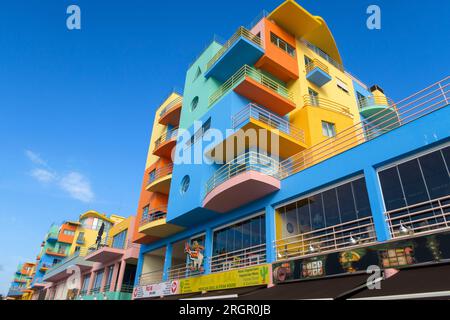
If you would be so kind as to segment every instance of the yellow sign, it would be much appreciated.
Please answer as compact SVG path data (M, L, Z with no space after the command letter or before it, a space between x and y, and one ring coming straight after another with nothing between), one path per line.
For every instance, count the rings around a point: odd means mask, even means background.
M270 284L272 278L271 275L271 265L268 264L259 266L232 270L224 272L189 278L180 280L180 294L208 291L220 290L243 287L261 285L266 285Z

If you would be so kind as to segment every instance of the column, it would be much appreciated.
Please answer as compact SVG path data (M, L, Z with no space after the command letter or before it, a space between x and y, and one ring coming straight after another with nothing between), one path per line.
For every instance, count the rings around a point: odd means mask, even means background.
M119 262L118 262L114 264L113 272L110 287L110 291L114 292L115 291L117 278L120 266Z
M91 293L92 288L94 283L95 276L95 272L91 272L90 275L90 277L87 291L87 295L90 295Z
M139 255L138 262L136 270L136 274L134 284L135 287L140 285L140 277L142 274L144 262L145 256L142 249L143 248L142 244L140 250Z
M116 292L120 292L121 291L123 279L126 266L126 261L124 260L122 260L120 264L120 269L118 278L117 282L117 287Z
M106 266L103 271L103 275L101 284L100 291L101 292L103 293L105 289L106 281L108 277L108 270Z
M265 208L265 213L266 235L266 262L269 263L273 263L276 259L275 254L275 250L274 246L276 225L275 224L275 209L271 206L270 205Z
M211 260L213 253L213 232L211 228L206 229L205 241L204 260L203 264L205 272L205 274L209 274L211 271Z
M385 220L384 206L383 202L383 198L378 176L376 170L372 167L368 167L364 169L364 172L369 200L376 232L377 236L377 240L381 242L388 240L391 238L388 226Z
M164 281L168 281L169 277L169 273L171 265L172 247L173 246L169 243L166 247L166 250L164 263L162 280Z

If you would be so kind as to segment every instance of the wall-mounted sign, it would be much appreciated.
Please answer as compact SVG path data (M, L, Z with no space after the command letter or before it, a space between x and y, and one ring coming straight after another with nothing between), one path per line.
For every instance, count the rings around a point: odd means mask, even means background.
M216 273L183 279L180 280L180 294L198 292L219 290L243 287L261 285L267 285L271 283L271 265L264 265L240 269L237 269L224 272Z
M320 277L358 272L366 272L367 268L372 265L376 265L382 268L403 268L414 264L428 262L436 262L443 259L450 259L450 233L447 232L395 241L365 247L361 248L348 250L337 253L332 253L314 257L274 263L273 266L273 282L277 283L294 280L299 280L316 277Z
M139 299L157 297L180 294L180 288L178 279L173 281L169 281L161 283L141 286L135 287L133 291L133 299Z

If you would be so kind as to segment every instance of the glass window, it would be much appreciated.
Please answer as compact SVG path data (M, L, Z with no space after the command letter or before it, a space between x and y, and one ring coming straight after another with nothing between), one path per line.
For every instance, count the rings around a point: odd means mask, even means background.
M325 227L325 221L324 217L323 208L322 194L318 194L309 198L309 203L312 222L313 229L320 229Z
M338 197L340 214L342 222L348 222L357 219L353 193L352 188L350 183L339 186L337 189L337 193Z
M117 234L113 237L112 247L115 248L122 249L125 247L125 243L127 234L127 230L124 230Z
M180 191L182 195L183 194L186 193L189 187L190 181L190 177L187 175L185 175L182 180L181 183L181 187Z
M327 137L333 137L336 135L335 124L330 122L322 121L322 134Z
M196 73L194 77L194 80L193 81L197 80L200 76L202 73L201 68L199 67L197 67Z
M335 189L333 189L323 192L323 200L327 226L332 226L341 223L339 214L339 210L336 191Z
M89 274L85 276L83 282L82 289L83 291L87 291L88 289L89 284L90 280L90 274Z
M362 218L367 217L371 215L370 204L366 186L365 179L362 178L352 182L354 197L356 205L357 213L358 218Z
M155 180L156 174L156 169L152 170L149 174L149 183L150 183Z
M397 169L396 167L395 167L382 171L379 174L380 182L382 189L386 210L389 211L406 206L404 195Z
M310 104L313 106L317 106L319 105L319 101L318 94L317 92L310 88L308 88L308 91L310 99Z
M199 100L199 98L197 95L196 98L195 96L191 102L191 111L193 111L197 108Z
M442 153L444 157L446 164L447 170L450 170L450 147L445 147L447 148L442 149Z
M94 290L98 290L100 289L103 276L104 272L105 271L101 270L96 273L93 288Z
M295 57L295 48L279 37L278 36L271 32L271 42L278 47L289 54L290 56Z
M144 207L143 210L142 216L142 220L146 220L148 217L149 211L149 207L148 205Z
M108 289L112 289L110 287L111 285L114 268L114 265L112 265L108 267L107 272L107 280L105 285Z
M444 159L440 151L437 151L426 155L419 158L419 161L429 194L432 199L439 198L450 194L450 178L447 171L444 161Z
M415 159L399 165L398 168L407 204L410 205L415 204L429 200L429 199L425 185L417 159Z
M303 233L311 231L312 227L311 226L311 219L308 199L304 199L297 202L297 206L299 223L299 232Z

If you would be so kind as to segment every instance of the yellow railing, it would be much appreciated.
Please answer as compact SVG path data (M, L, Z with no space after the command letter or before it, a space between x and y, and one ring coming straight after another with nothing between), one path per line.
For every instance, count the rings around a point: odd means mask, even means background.
M306 72L307 74L311 72L314 68L318 68L325 72L325 73L329 74L329 69L325 64L321 62L317 59L313 59L311 62L306 65Z
M207 69L210 69L215 62L235 43L240 37L242 37L248 40L261 47L262 46L262 42L260 37L253 34L248 30L241 26L242 27L239 27L237 31L223 46L211 59L207 64Z
M213 105L216 102L231 89L235 87L238 84L244 79L248 77L252 79L287 99L293 101L294 99L292 94L286 87L279 83L271 79L263 74L259 71L247 65L244 65L230 78L225 82L210 96L209 101L209 106Z
M349 117L353 118L353 114L351 113L349 108L334 101L323 98L317 96L309 95L304 95L303 100L304 98L304 106L307 107L309 106L318 107L343 114Z

